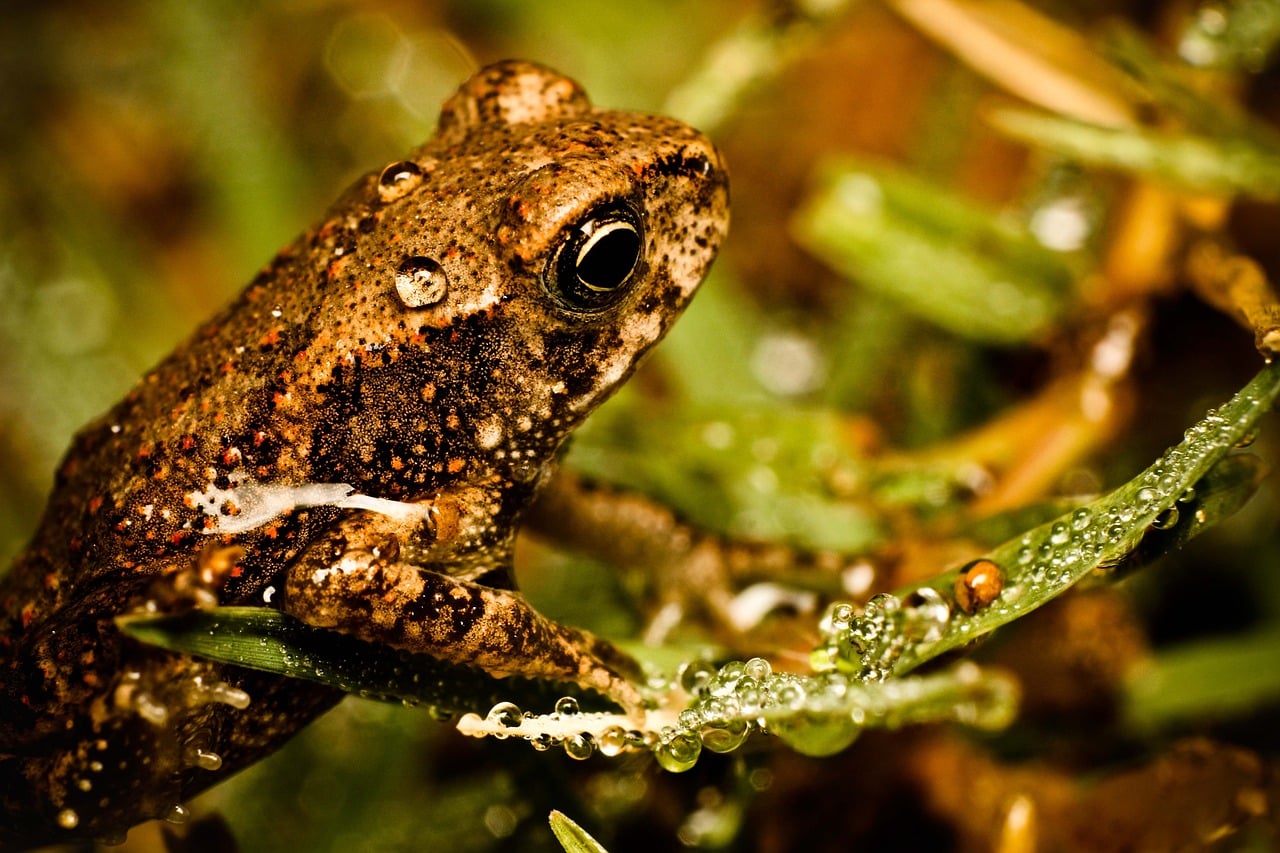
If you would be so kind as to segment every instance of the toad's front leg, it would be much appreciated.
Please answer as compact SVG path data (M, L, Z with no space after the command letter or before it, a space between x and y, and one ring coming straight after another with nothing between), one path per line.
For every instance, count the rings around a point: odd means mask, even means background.
M588 633L545 619L518 593L462 580L413 564L403 557L413 549L400 546L406 532L384 516L361 512L337 524L332 531L311 544L288 571L283 610L313 626L334 629L371 642L429 655L451 663L475 666L498 678L512 675L571 683L599 692L629 710L639 710L642 701L633 683L623 676L639 672L636 664L608 643Z

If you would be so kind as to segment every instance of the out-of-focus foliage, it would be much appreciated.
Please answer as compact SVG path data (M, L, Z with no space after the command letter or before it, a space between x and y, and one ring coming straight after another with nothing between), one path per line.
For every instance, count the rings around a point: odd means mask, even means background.
M11 555L34 525L53 464L73 433L242 284L355 175L395 158L430 132L439 103L477 64L509 55L541 60L578 78L599 104L677 111L706 125L731 161L734 232L711 281L649 365L591 424L567 459L581 471L650 492L717 532L856 552L864 563L821 583L780 574L772 582L816 597L809 613L794 595L737 635L692 610L666 630L662 658L769 659L772 678L806 670L822 605L920 585L1129 480L1257 371L1276 309L1271 282L1280 271L1274 166L1280 71L1272 61L1280 17L1270 0L1180 4L1058 4L984 3L861 2L848 4L396 2L113 4L69 0L9 11L0 35L0 295L0 554ZM668 775L642 753L583 761L513 742L463 740L425 711L351 699L276 756L192 804L197 817L219 810L244 849L557 849L546 815L560 808L612 851L690 846L782 849L1193 848L1227 838L1262 849L1276 844L1275 726L1280 694L1280 550L1274 480L1231 456L1111 574L1131 577L1061 599L1009 625L974 657L1018 681L1022 712L1005 734L973 737L943 727L822 740L816 728L789 739L811 759L756 736L727 758L704 754L688 774ZM670 596L638 565L618 573L523 542L520 583L548 614L628 640L660 620ZM1277 447L1266 420L1253 452L1274 461ZM1232 520L1190 540L1259 490ZM147 826L130 837L144 847L160 830Z

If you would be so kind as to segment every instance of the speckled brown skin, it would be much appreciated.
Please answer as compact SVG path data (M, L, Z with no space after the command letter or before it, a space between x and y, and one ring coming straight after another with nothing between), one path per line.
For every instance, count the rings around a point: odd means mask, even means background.
M727 179L717 153L698 132L666 118L593 109L576 83L534 64L511 62L481 70L445 105L437 135L403 161L359 180L315 227L278 255L237 300L140 381L121 403L78 435L59 470L43 523L0 587L0 847L118 835L270 752L340 697L329 689L166 653L121 638L112 618L156 598L196 568L224 563L219 602L279 605L306 621L506 675L514 672L578 682L630 703L635 696L590 637L541 618L507 587L516 524L566 436L621 382L682 310L709 266L727 227ZM572 289L561 274L592 227L618 221L638 244L638 261L617 287ZM307 484L345 484L360 495L396 501L409 513L345 507L299 497ZM422 264L448 286L424 296L397 289ZM265 511L251 505L263 493L278 501ZM209 770L208 753L221 757L221 770Z

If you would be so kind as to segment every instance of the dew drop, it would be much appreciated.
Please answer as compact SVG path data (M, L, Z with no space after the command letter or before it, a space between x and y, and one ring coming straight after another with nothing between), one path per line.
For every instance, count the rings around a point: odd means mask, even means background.
M851 719L809 719L802 717L797 719L780 720L770 724L769 731L800 753L813 757L823 757L835 754L847 748L861 733L861 727Z
M183 824L189 819L190 815L189 809L180 804L173 804L168 809L162 818L167 822L173 824Z
M1004 576L999 566L989 559L978 559L962 567L955 581L954 593L957 604L966 614L972 614L987 607L998 598L1004 586Z
M657 761L666 771L678 773L687 771L695 765L702 749L702 741L697 735L690 733L679 733L671 737L669 741L659 745L654 752Z
M1242 436L1235 442L1234 447L1238 449L1249 448L1256 440L1258 435L1257 431L1249 431Z
M1092 520L1092 516L1089 510L1083 507L1078 509L1072 514L1071 525L1073 530L1077 532L1084 531L1089 525Z
M486 716L486 721L504 728L515 728L520 726L523 716L521 709L515 704L511 702L501 702L494 705Z
M1189 503L1196 499L1196 491L1194 486L1188 486L1180 495L1177 500L1181 503Z
M767 660L759 657L754 657L747 661L744 667L744 676L760 681L767 679L772 673L771 666Z
M594 740L590 734L582 733L564 738L563 747L567 755L576 760L584 760L590 758L595 750Z
M793 681L787 681L778 686L774 692L779 705L790 710L800 710L804 705L806 697L805 689L800 683Z
M576 715L580 713L580 705L577 699L571 696L566 696L559 699L554 706L554 710L556 714L562 717Z
M395 285L398 296L407 308L420 308L435 304L443 298L448 288L448 278L442 266L435 260L421 256L414 256L405 259L396 270Z
M598 748L601 754L606 757L614 757L622 753L628 745L628 738L626 730L619 726L610 726L601 733L598 744Z
M714 668L708 661L694 660L682 665L677 675L677 682L682 689L691 695L696 695L706 689L715 672Z
M421 184L423 179L423 171L417 164L411 161L399 161L386 166L378 178L377 190L380 202L387 203L395 201L409 194Z
M1179 520L1179 511L1175 506L1171 506L1158 514L1151 522L1151 527L1157 530L1168 530L1176 526Z
M1065 544L1069 538L1069 533L1067 524L1063 522L1058 522L1052 526L1049 540L1051 544L1056 546Z
M738 720L730 720L706 725L701 730L699 734L704 747L714 752L725 753L735 750L745 741L750 731L750 726L746 721Z
M56 821L60 827L68 830L75 829L79 823L79 818L78 814L75 810L67 808L60 811L57 815Z
M930 587L923 587L912 592L909 603L915 624L915 630L923 642L936 642L942 635L950 618L950 607L942 595L936 590Z

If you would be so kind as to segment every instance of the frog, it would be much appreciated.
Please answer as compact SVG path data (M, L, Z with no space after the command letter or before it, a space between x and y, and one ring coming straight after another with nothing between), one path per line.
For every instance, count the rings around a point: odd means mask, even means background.
M539 615L514 587L513 542L527 508L554 472L566 439L633 371L691 300L728 231L728 177L722 157L704 135L673 118L595 107L579 83L536 62L504 61L479 70L443 104L434 135L407 156L356 180L317 223L276 255L237 298L140 379L120 402L77 434L58 468L43 519L0 585L0 846L21 846L86 838L118 840L136 823L171 814L196 793L271 753L343 696L330 687L160 649L122 635L116 617L155 607L226 605L272 607L316 628L506 677L516 675L576 685L633 712L643 703L627 658L601 639Z

